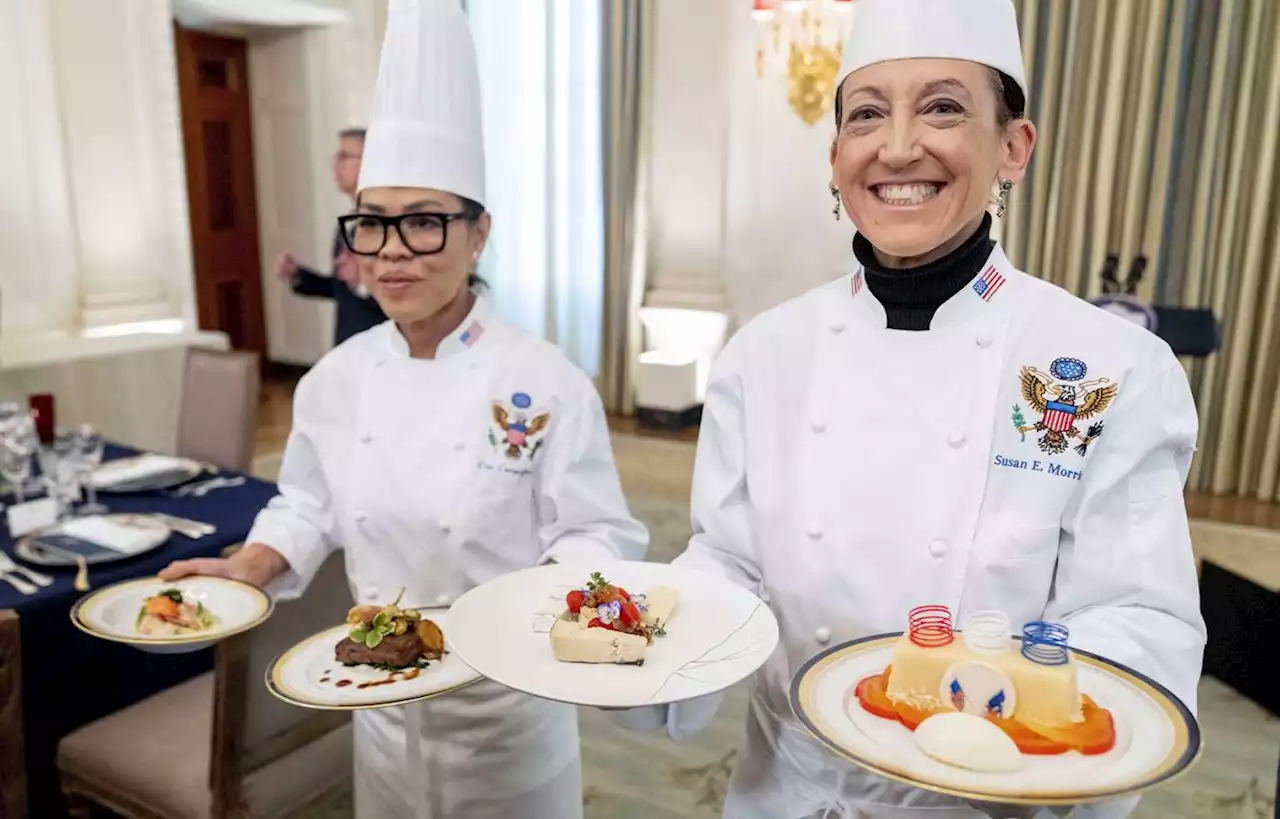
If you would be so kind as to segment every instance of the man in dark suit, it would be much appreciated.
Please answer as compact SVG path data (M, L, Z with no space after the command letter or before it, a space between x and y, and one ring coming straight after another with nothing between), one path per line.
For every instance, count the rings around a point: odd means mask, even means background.
M354 256L347 250L340 235L335 232L332 248L333 271L328 274L323 274L299 264L290 253L282 254L276 262L277 276L290 283L294 292L303 296L333 299L336 303L335 346L352 336L385 321L386 317L376 302L360 285ZM354 201L364 144L364 129L349 129L340 133L338 147L333 159L334 177L339 189Z

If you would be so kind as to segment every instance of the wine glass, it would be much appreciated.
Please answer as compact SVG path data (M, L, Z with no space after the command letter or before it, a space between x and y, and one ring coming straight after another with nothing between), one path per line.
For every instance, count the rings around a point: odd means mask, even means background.
M74 505L80 498L80 485L79 480L83 470L79 440L77 434L64 431L56 434L49 446L41 450L42 471L44 479L49 488L50 495L58 499L60 510L59 517L72 516Z
M10 434L8 430L0 437L0 476L12 486L17 504L25 503L25 482L31 473L31 451L25 448L20 438Z
M82 468L81 476L87 493L87 501L79 512L84 515L98 515L108 511L107 507L97 502L96 487L93 474L102 461L106 443L101 435L88 424L80 427L76 434L79 451L79 463Z

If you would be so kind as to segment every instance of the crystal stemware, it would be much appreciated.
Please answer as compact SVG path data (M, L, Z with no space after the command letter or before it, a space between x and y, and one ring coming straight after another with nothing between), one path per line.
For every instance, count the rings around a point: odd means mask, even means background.
M79 480L83 470L79 440L75 433L61 432L55 435L51 443L41 450L41 464L44 481L49 488L50 495L58 499L60 510L60 517L67 517L75 514L74 507L80 498L80 484Z
M86 423L76 432L79 452L79 463L82 469L80 477L87 492L87 502L79 509L82 515L93 515L102 514L108 511L107 507L97 501L95 480L93 474L101 463L105 448L104 437Z

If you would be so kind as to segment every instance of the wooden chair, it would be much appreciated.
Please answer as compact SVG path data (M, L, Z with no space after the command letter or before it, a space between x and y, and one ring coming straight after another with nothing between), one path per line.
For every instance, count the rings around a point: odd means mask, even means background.
M252 463L255 423L261 387L258 354L244 351L225 352L190 347L187 351L178 431L177 455L214 464L220 468L247 473Z
M272 819L303 807L351 776L353 748L349 713L317 711L292 706L274 697L264 685L265 672L274 658L307 635L344 621L349 596L341 552L330 557L301 600L278 604L270 620L253 630L220 642L215 650L215 671L162 692L67 735L58 746L58 765L64 792L75 816L90 816L92 805L101 805L128 819Z
M17 612L0 609L0 816L10 819L25 819L28 815L24 743L20 625Z

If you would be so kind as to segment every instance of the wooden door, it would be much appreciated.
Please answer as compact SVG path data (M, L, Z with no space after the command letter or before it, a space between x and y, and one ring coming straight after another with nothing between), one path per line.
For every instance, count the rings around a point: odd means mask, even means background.
M255 188L246 49L244 40L211 35L175 27L175 37L199 323L202 329L226 332L234 348L266 353L260 253Z

